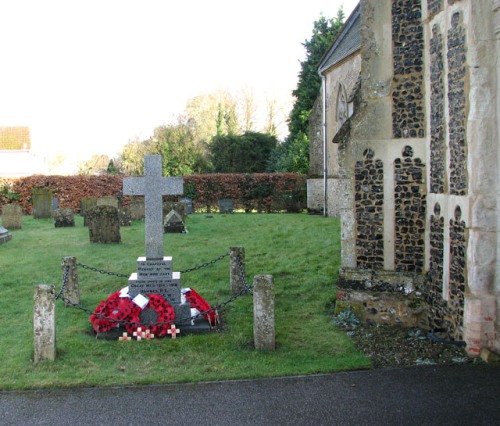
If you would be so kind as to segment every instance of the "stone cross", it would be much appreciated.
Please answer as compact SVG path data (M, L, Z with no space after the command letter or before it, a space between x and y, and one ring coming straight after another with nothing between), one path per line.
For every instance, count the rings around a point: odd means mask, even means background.
M162 209L163 195L182 195L183 191L183 177L163 177L162 172L162 157L159 155L146 155L144 161L144 171L145 175L142 177L126 177L123 181L123 191L124 195L145 195L145 233L146 255L146 259L163 259L163 214Z

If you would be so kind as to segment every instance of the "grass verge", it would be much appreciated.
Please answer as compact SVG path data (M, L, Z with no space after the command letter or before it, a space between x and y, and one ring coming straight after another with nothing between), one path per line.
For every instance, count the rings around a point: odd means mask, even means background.
M339 221L334 219L306 215L264 214L190 215L187 224L189 234L164 234L165 254L173 257L174 270L183 270L213 259L227 252L231 246L244 246L246 256L246 276L250 284L255 274L271 274L274 278L276 297L276 329L277 349L273 352L260 352L253 349L252 298L246 295L227 305L222 313L224 328L221 332L170 339L124 342L98 340L93 336L87 313L56 302L57 361L33 364L33 295L36 284L54 284L59 289L62 281L61 260L64 256L76 256L78 262L100 269L127 274L136 271L136 258L144 255L144 223L139 221L121 229L122 244L91 244L82 219L77 216L75 228L55 228L51 220L37 220L24 216L22 229L12 231L13 240L0 246L0 289L2 296L0 319L3 330L0 334L0 390L59 387L155 384L322 373L370 367L369 359L357 351L347 336L331 322L335 282L340 262ZM182 275L182 286L195 288L210 304L215 305L230 298L229 279L229 257L211 266ZM81 306L93 309L110 294L127 285L127 279L96 273L79 267Z

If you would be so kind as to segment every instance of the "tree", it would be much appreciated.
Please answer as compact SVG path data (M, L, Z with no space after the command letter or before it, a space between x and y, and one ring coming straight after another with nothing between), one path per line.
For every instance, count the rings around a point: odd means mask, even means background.
M288 119L289 135L284 144L279 147L280 151L273 156L276 170L286 167L288 169L280 171L300 172L294 167L298 167L307 173L309 160L308 151L304 149L305 142L309 143L308 137L309 131L309 117L316 99L320 91L321 79L318 73L318 66L320 61L330 45L343 26L344 18L343 8L339 8L336 19L328 19L322 16L314 22L312 35L310 40L306 40L303 44L306 50L306 59L302 61L297 87L292 93L296 98ZM278 153L281 153L285 158L278 160ZM296 158L300 154L303 158Z
M242 135L234 135L230 134L223 136L215 136L209 146L214 171L218 173L257 173L266 171L267 163L270 155L277 145L277 141L276 137L262 133L252 132L247 132Z
M185 123L179 122L177 124L157 127L154 132L151 142L157 152L161 154L163 159L163 174L167 176L175 176L195 173L200 166L203 156L201 151L197 146L194 136L193 129L189 122Z
M106 173L107 168L110 161L108 155L93 155L88 161L83 162L78 165L78 175L91 175L102 174Z
M122 150L119 157L119 161L123 172L128 175L135 176L143 175L144 171L144 155L157 154L159 153L155 151L155 146L152 145L150 140L142 141L137 138L136 139L129 141Z

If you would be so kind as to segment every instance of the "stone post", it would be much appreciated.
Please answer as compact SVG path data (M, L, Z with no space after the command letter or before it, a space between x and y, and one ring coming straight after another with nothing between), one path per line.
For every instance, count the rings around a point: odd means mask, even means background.
M255 275L253 283L254 326L254 345L257 350L262 350L275 351L275 330L274 307L275 303L274 288L274 284L272 275Z
M34 301L34 363L45 360L54 361L56 356L55 312L55 299L54 294L55 290L54 286L42 284L35 286Z
M245 287L243 278L245 277L245 252L244 247L230 247L230 285L232 293L236 294L243 290ZM238 257L239 255L240 262L238 262ZM240 269L240 263L241 265L241 272Z
M63 290L62 295L66 307L70 304L80 304L80 299L78 277L78 273L76 263L76 257L64 257L61 264L62 268L63 282Z

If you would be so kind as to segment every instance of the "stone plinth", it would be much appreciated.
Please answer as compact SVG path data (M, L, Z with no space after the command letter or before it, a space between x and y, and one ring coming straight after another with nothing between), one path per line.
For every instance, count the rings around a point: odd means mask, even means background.
M12 239L12 236L8 230L2 226L0 226L0 244L2 244Z
M129 286L129 295L133 298L139 294L147 295L148 294L161 294L165 299L169 303L174 307L176 316L176 322L183 319L188 319L190 316L190 308L188 304L181 304L181 281L180 272L172 272L172 257L163 257L163 259L148 259L145 257L139 257L137 261L138 269L137 273L132 273L129 278L128 282Z

